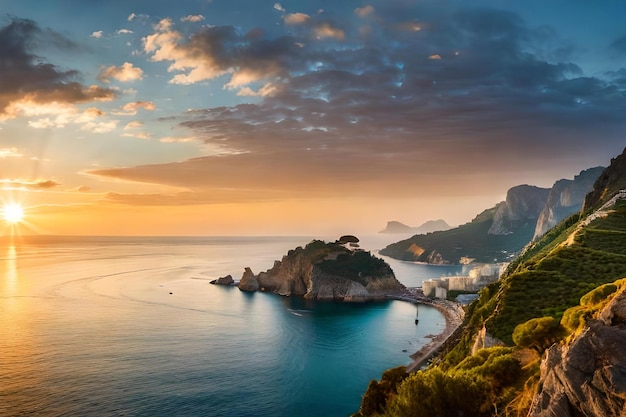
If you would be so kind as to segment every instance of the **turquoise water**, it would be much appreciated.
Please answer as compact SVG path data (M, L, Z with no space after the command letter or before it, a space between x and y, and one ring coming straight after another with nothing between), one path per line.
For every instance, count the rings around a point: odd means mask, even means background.
M315 303L263 293L245 294L235 288L209 285L209 280L230 273L237 279L247 265L256 272L267 269L290 248L308 243L310 238L38 238L0 246L0 416L345 416L357 410L368 381L379 377L385 368L410 363L408 355L430 340L427 336L439 333L445 324L439 311L425 306L419 306L420 324L415 326L416 305L397 301L363 304ZM402 264L399 279L406 282L439 275L413 264Z

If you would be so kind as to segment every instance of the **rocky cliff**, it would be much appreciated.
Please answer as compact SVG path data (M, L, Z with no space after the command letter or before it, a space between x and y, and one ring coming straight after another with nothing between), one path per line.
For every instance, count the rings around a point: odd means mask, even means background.
M265 291L287 296L295 295L318 300L355 301L366 301L385 298L387 294L402 292L405 288L397 279L387 263L365 251L348 247L340 242L328 243L314 240L303 248L299 247L290 251L270 269L255 276L247 267L238 287L244 291Z
M550 190L548 189L527 185L519 185L508 190L505 202L499 205L494 215L492 224L488 232L489 234L498 235L506 235L514 233L527 224L536 225L539 214L545 205Z
M609 167L603 171L594 184L593 189L585 198L583 206L583 211L591 210L598 207L602 204L609 198L620 190L626 189L626 147L620 156L612 159Z
M546 353L541 366L540 392L535 396L529 417L611 416L626 416L626 289L624 289L603 309L598 319L589 320L583 332L570 343L553 345Z
M550 229L569 216L581 210L585 197L593 188L594 183L603 171L604 167L595 167L583 171L572 180L566 179L562 179L556 182L550 190L545 205L541 211L538 218L533 239L536 239L544 234Z

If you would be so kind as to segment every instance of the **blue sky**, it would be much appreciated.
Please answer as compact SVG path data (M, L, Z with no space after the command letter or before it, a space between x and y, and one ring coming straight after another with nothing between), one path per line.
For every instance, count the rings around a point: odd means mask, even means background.
M3 0L0 46L0 174L6 199L17 199L42 218L34 231L83 234L275 234L329 232L342 228L376 231L391 219L413 224L439 217L458 224L501 200L509 187L524 183L549 186L558 178L571 178L584 168L606 164L625 147L626 73L626 3L604 0L601 7L588 1L307 1L110 1L106 2Z

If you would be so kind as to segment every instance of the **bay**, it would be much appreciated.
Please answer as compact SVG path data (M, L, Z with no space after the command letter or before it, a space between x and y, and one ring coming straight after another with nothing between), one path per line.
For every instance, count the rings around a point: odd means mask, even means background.
M444 319L436 309L419 305L420 324L415 326L416 305L397 301L360 304L314 303L295 297L288 298L264 293L245 294L234 287L212 286L208 281L230 273L237 280L247 265L257 272L268 269L290 249L310 242L309 237L212 237L208 238L134 237L49 237L41 236L3 241L0 252L0 416L346 416L357 410L366 385L388 368L410 363L410 355L443 329ZM390 260L399 280L412 287L422 279L439 276L440 269ZM377 243L365 243L370 250Z

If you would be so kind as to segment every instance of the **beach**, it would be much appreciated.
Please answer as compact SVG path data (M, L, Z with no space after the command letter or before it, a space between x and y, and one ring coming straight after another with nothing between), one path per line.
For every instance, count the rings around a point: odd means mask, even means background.
M420 370L430 358L434 356L445 342L450 338L461 325L465 316L465 312L461 304L452 301L439 299L432 299L425 297L419 288L408 288L406 292L400 296L393 296L394 299L416 303L433 307L440 311L444 316L446 324L444 330L440 333L436 335L432 335L431 341L409 356L413 361L406 367L407 373Z

